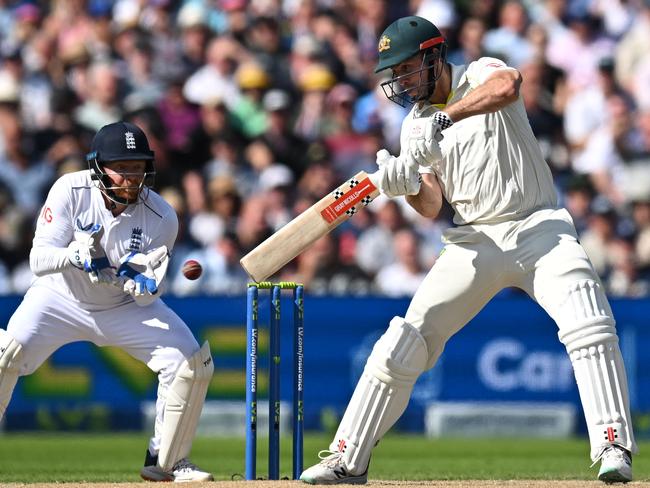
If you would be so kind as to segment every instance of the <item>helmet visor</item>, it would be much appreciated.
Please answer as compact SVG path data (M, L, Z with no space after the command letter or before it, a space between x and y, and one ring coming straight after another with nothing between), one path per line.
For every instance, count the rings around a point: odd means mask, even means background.
M446 56L446 45L444 41L440 47L425 50L419 65L411 69L407 60L392 67L392 78L382 83L381 86L388 99L402 106L430 98L434 91L436 82L441 76Z

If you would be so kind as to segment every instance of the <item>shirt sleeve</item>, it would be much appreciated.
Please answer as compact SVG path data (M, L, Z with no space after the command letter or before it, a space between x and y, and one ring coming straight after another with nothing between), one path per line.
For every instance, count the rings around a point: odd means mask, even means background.
M33 247L67 247L72 240L74 235L74 230L71 217L72 213L72 193L70 185L63 179L59 179L53 185L42 208L37 220L35 234L33 241Z
M71 217L72 198L70 186L63 179L59 179L53 185L41 210L37 220L35 234L30 255L30 267L33 273L37 276L59 272L68 267L70 263L67 257L67 247L72 240L74 233Z
M168 211L165 213L160 226L160 231L157 238L153 239L151 249L147 250L147 252L160 246L165 245L171 254L176 240L179 225L177 215L173 208L169 207Z
M510 67L503 61L496 58L488 57L483 57L469 64L465 76L467 80L472 88L482 85L492 74L500 70L517 70L514 68Z

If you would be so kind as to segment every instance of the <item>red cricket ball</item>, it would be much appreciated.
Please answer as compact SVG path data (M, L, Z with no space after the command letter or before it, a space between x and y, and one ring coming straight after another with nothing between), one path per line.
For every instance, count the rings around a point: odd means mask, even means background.
M198 261L190 259L186 261L183 265L182 270L183 275L190 280L196 280L201 276L202 272L202 266Z

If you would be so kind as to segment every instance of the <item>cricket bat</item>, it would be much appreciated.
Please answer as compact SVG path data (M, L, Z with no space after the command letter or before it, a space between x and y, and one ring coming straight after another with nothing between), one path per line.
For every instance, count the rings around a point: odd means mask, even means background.
M239 262L252 279L258 282L265 281L276 272L321 237L329 232L358 212L360 208L367 205L379 195L378 187L370 180L373 175L360 171L328 195L324 197L284 226L246 255Z

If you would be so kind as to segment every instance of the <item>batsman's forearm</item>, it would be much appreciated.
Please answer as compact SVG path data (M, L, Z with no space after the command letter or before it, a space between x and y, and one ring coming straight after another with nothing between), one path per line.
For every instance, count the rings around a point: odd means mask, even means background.
M436 176L433 174L425 174L422 174L422 181L419 193L416 195L406 195L406 202L417 211L421 215L427 218L436 218L440 211L442 206L442 191Z
M49 274L60 272L72 266L68 258L68 249L48 246L40 246L31 248L30 257L30 267L35 276L39 277Z
M458 101L445 107L444 111L449 115L453 122L457 122L471 116L495 112L512 103L518 99L519 95L519 90L522 80L520 73L513 69L496 71L485 83L477 87L466 96Z

